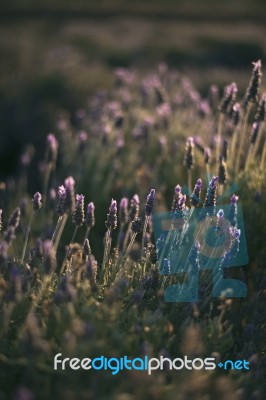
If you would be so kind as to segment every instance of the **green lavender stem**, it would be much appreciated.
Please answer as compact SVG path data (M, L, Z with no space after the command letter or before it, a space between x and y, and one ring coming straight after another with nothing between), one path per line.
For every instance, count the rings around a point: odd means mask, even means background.
M84 237L83 244L83 248L84 248L86 240L88 237L90 231L90 227L87 227Z
M245 133L247 125L248 119L252 104L250 103L249 102L247 108L243 117L242 126L240 131L240 135L239 142L238 150L236 158L236 162L234 174L236 176L239 171L240 167L242 153L243 149Z
M142 241L141 250L141 260L143 257L144 253L145 241L145 237L148 225L149 219L151 217L147 216L146 215L143 229Z
M68 216L69 215L65 214L60 218L58 229L55 236L52 240L52 241L54 245L55 252L56 252L62 235L64 228L68 218Z
M29 237L30 232L33 221L35 215L35 211L33 210L31 214L30 220L27 228L24 243L21 258L21 263L25 262L24 261L26 251Z

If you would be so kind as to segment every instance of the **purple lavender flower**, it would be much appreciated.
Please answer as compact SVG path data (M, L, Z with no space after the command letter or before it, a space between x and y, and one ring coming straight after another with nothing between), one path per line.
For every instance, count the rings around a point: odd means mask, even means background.
M74 211L75 205L75 189L74 191L75 182L72 176L71 176L67 178L64 183L65 187L65 192L64 211L67 213L71 213L71 215Z
M74 212L72 216L72 220L75 226L81 226L84 222L84 216L85 218L84 209L84 195L80 194L82 195L77 194L76 197L76 203Z
M125 197L121 199L119 206L119 219L121 224L126 224L128 221L128 198Z
M105 224L108 230L114 230L117 226L117 203L116 201L112 199L111 204L109 208L109 212L107 215L107 219L105 222Z
M240 103L235 103L233 106L232 111L232 115L231 117L234 125L237 126L240 120L241 108L241 107Z
M21 212L19 207L17 207L12 214L8 222L8 227L12 226L12 228L13 226L15 230L19 225L20 220Z
M93 202L90 202L87 206L86 216L85 219L85 223L88 228L92 228L95 224L95 217L94 210L95 212L95 207Z
M66 196L66 190L64 186L62 184L58 189L58 204L56 210L56 211L59 216L63 216L65 213L64 205Z
M136 193L131 200L129 214L130 221L132 221L136 218L138 217L139 213L139 208L140 202L139 197Z
M251 78L244 98L243 101L244 106L246 106L248 102L255 102L257 101L260 89L262 76L262 72L261 68L262 68L261 60L256 61L258 62L253 62L253 68Z
M200 196L202 188L202 180L200 179L198 179L195 186L193 191L190 197L190 200L191 206L195 207L199 204L200 200Z
M96 279L98 271L98 266L97 261L96 261L94 256L93 255L89 255L87 263L86 268L87 275L91 285L94 286L96 285Z
M151 189L151 190L147 198L145 209L145 213L147 217L150 217L153 211L155 203L156 195L155 189Z
M218 180L218 176L214 176L209 183L207 190L207 192L203 206L204 207L215 207L216 203L216 192Z
M225 87L224 89L224 93L223 98L222 98L218 108L221 113L225 113L224 114L229 112L232 106L235 101L238 90L237 86L235 82L233 82Z
M53 134L49 134L47 137L46 144L47 142L47 151L48 157L47 155L48 162L55 162L57 157L58 147L58 142Z
M33 206L33 210L36 211L40 210L42 206L41 199L42 201L42 195L38 192L36 192L33 197L32 202Z
M193 157L194 139L191 137L189 137L186 142L185 154L184 161L184 165L187 169L191 169L193 165Z
M179 202L182 196L182 189L180 185L176 185L173 199L172 204L172 208L171 206L172 211L175 211L177 209L178 205Z

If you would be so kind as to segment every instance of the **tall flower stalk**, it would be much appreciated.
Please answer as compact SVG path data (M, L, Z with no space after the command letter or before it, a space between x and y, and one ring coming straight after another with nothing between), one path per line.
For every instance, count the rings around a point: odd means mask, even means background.
M145 242L145 237L149 221L153 211L155 203L156 195L155 189L151 189L151 190L147 198L145 209L145 217L143 231L141 249L141 258L142 258L144 254Z
M117 226L117 203L116 201L112 199L111 204L109 208L109 212L107 215L107 219L105 223L107 230L105 236L104 254L103 258L101 275L104 282L108 285L109 277L109 256L111 248L111 233Z
M34 217L37 211L41 209L42 205L42 201L41 203L42 198L41 194L38 192L33 196L32 203L32 211L29 222L26 232L24 243L21 256L21 263L25 262L24 261L26 251L30 233Z

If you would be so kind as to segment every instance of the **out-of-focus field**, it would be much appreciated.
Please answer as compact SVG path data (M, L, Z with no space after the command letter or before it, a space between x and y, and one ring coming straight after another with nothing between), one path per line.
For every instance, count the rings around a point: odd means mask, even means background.
M108 88L112 82L112 68L120 66L147 70L160 61L164 61L189 76L200 91L204 94L211 83L215 82L220 88L231 80L237 80L240 90L244 88L248 78L246 66L253 60L264 59L266 52L266 30L264 19L266 9L263 1L228 1L214 5L208 1L175 2L167 1L142 2L112 1L85 2L80 0L75 2L50 2L13 1L11 6L7 1L2 1L0 16L0 97L1 156L0 173L1 178L15 169L18 155L25 143L32 142L40 149L48 131L52 130L55 118L59 110L66 109L72 113L86 102L88 96L97 88L103 87Z

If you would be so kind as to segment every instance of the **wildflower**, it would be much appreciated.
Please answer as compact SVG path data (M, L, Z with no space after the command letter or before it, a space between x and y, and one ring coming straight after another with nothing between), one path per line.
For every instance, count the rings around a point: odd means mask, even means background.
M77 193L76 198L76 203L74 212L72 218L73 223L77 226L81 226L84 222L84 195L78 195Z
M190 200L191 206L195 207L199 204L200 200L200 195L202 187L202 180L200 179L198 179L195 186L193 191L190 197Z
M136 218L138 217L139 213L139 208L140 202L139 197L136 193L131 200L130 205L129 215L130 221L132 221Z
M224 89L224 94L222 98L218 108L221 113L226 114L230 109L235 101L238 90L237 86L235 82L230 83L232 84L227 85Z
M172 211L175 211L177 208L179 202L182 196L182 192L181 191L182 189L180 185L176 185L175 190L175 191L172 204Z
M258 62L253 62L253 68L251 77L245 96L243 100L243 104L246 105L250 102L256 102L258 98L259 93L261 84L262 75L261 66L262 68L261 61L261 60L256 61Z
M107 215L107 219L105 222L105 224L108 230L114 230L117 226L117 203L116 201L112 199L111 204L109 208L109 212Z
M65 200L66 196L66 190L64 186L62 184L58 189L58 204L56 210L56 211L59 216L63 216L65 212L64 207Z
M92 286L95 286L96 284L96 279L98 270L98 266L97 261L96 261L94 256L90 254L86 265L86 270L88 278Z
M73 178L71 176L67 178L64 183L65 185L65 192L64 211L67 213L72 213L74 212L75 204L75 194L74 190L75 182Z
M151 190L147 198L145 209L145 213L147 217L150 217L153 211L156 197L155 189L151 189Z
M53 134L49 134L47 137L46 144L47 142L47 158L48 162L55 162L57 157L58 147L58 143L54 135Z
M125 197L121 199L119 206L119 219L121 224L126 224L128 221L128 198Z
M203 206L206 208L207 207L214 207L216 204L216 192L218 180L218 176L214 176L209 183L207 190L207 192Z
M41 199L42 201L42 195L38 192L36 192L33 197L32 201L33 205L33 210L36 211L40 210L42 206Z
M266 119L266 93L264 93L259 103L255 117L255 121L258 122L264 122Z
M189 137L186 142L186 148L184 160L184 165L187 169L191 169L193 165L193 157L194 139L191 137Z
M240 117L241 107L240 103L236 103L233 105L231 117L234 125L237 126L240 120Z
M17 207L12 214L8 222L8 227L14 227L15 230L18 226L19 225L21 212L19 207Z
M93 202L90 202L87 206L86 216L85 219L85 223L88 228L92 228L95 224L95 217L94 210L95 212L95 207Z

